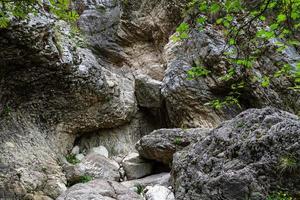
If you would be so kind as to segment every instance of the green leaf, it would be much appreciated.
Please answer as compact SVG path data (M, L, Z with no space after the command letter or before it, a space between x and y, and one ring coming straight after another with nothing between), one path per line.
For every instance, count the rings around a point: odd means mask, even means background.
M287 20L287 18L285 14L279 14L277 17L277 22L279 23L283 22Z
M215 3L213 3L210 7L210 11L212 14L217 13L220 9L220 8L219 4Z
M182 23L178 26L176 30L178 33L182 33L188 31L189 29L189 24L188 24L184 22Z
M197 23L201 24L202 26L206 21L207 20L206 17L202 16L202 17L197 18Z
M270 78L268 76L264 76L262 80L261 85L263 87L268 87L270 84Z

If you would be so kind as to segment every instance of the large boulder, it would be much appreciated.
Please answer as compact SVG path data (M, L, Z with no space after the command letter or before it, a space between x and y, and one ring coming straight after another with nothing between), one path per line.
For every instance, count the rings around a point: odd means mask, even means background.
M137 194L119 183L113 181L109 181L103 180L97 179L99 180L94 180L87 183L83 183L77 184L68 189L68 190L57 198L57 200L91 200L89 199L98 200L141 200L142 198Z
M193 199L214 200L220 199L231 200L255 199L260 200L266 199L269 194L284 191L289 193L298 197L300 188L299 175L300 170L299 166L300 150L299 140L300 138L300 122L299 117L284 111L269 107L262 109L251 109L244 112L233 119L225 122L211 132L207 137L203 138L198 142L183 150L175 154L173 163L172 176L176 199L180 200L182 199L189 200Z
M168 165L172 162L173 158L173 154L177 151L181 150L185 147L189 145L193 142L196 142L199 138L204 137L209 133L210 129L200 128L196 129L164 129L156 130L149 134L141 138L139 142L136 144L136 148L138 151L141 157L152 160L158 161Z

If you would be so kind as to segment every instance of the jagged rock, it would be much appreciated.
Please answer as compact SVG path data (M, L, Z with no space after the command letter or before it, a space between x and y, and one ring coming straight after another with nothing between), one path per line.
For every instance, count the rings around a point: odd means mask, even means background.
M161 89L162 83L163 82L152 79L148 76L144 75L139 75L135 77L136 80L135 89L138 105L142 107L149 108L161 108L162 104L162 100Z
M162 173L158 174L152 175L139 179L138 179L122 182L121 184L131 189L138 186L141 186L145 188L145 187L150 186L159 185L168 187L170 183L169 184L170 177L170 173Z
M68 165L65 169L68 180L71 183L73 183L80 179L81 177L88 176L94 179L100 178L103 179L108 180L119 181L120 177L119 172L119 166L116 162L96 153L91 153L84 157L84 158L81 162L75 165L69 166Z
M145 196L146 200L175 200L174 193L166 187L158 185L154 185L156 186L147 186L145 189Z
M181 200L197 199L210 200L220 199L229 200L256 199L266 199L268 194L279 190L286 191L293 195L299 195L300 186L299 177L300 167L296 164L287 165L287 161L293 163L298 163L300 156L300 121L298 116L270 107L262 109L251 109L244 112L233 119L225 122L215 129L205 138L183 150L175 154L173 163L172 172L173 181L176 199Z
M88 200L92 199L97 200L141 200L142 198L134 192L125 187L117 182L111 181L102 180L98 179L99 180L94 180L87 183L81 184L83 183L77 184L75 185L70 188L64 193L57 198L57 200Z
M109 157L109 153L107 149L105 148L107 147L101 146L97 147L95 147L91 149L90 148L90 153L98 154L103 156L107 158Z
M204 129L198 128L200 129L162 129L154 131L148 135L144 136L136 145L136 149L137 149L141 157L161 162L168 165L172 162L173 154L177 151L181 150L185 147L189 145L193 142L197 141L197 138L205 137L211 129Z
M128 180L136 179L144 177L152 173L153 165L153 163L144 160L140 158L138 153L132 153L130 154L124 158L122 164L126 173L126 178L127 176Z

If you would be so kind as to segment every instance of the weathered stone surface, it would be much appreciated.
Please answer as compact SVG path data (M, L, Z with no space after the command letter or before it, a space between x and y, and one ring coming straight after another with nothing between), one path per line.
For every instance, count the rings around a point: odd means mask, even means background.
M116 162L96 153L91 153L86 156L85 156L81 162L73 166L68 166L65 170L67 174L68 181L70 182L74 182L84 176L89 176L94 179L100 178L102 179L115 181L119 181L120 177L119 172L119 166Z
M162 107L162 99L161 90L162 82L152 79L148 76L144 75L139 75L135 77L136 81L135 87L135 91L137 99L138 105L142 107L149 108L156 108L158 109Z
M197 141L198 138L205 137L211 129L200 128L198 129L162 129L154 131L148 135L142 137L140 141L136 144L136 148L138 151L141 157L161 162L168 165L172 162L173 154L177 151L181 150L185 147L189 145L193 142Z
M140 186L144 187L149 186L159 185L168 187L171 184L169 183L170 177L170 173L162 173L158 174L152 175L139 179L138 179L127 181L122 182L121 184L131 189L135 187Z
M80 149L79 146L74 146L71 152L71 154L76 155L80 153Z
M0 85L1 90L0 99L1 114L0 125L1 136L0 141L0 162L8 166L9 172L0 171L0 187L10 191L24 195L28 192L43 190L44 194L56 198L65 188L66 180L58 161L60 156L70 150L77 135L100 128L109 128L121 125L130 121L136 111L136 102L134 92L134 79L132 75L124 76L110 71L104 68L104 63L100 64L90 50L79 48L70 35L70 28L68 24L39 15L29 20L28 24L17 25L7 30L1 30L0 39L0 56L1 60ZM19 59L11 59L20 54Z
M97 200L141 200L142 198L132 191L117 182L111 181L102 180L98 179L99 180L94 180L87 183L81 184L77 184L68 189L67 191L57 198L57 200L92 200L90 199Z
M85 157L84 154L77 154L75 157L77 160L82 161L83 158Z
M204 31L198 31L198 28L191 28L188 40L175 43L171 41L165 46L164 53L164 58L167 63L167 69L163 80L162 93L166 100L166 104L172 126L177 127L215 127L225 120L230 119L243 110L253 107L264 107L270 105L292 112L298 113L300 108L299 101L290 101L290 99L299 99L299 92L287 90L292 84L291 80L283 77L272 79L269 88L262 87L259 81L254 82L248 77L255 76L260 78L273 74L281 68L275 65L279 61L286 61L290 63L295 63L299 56L295 49L289 47L291 53L283 55L277 52L273 52L270 47L268 56L263 57L259 62L255 64L246 77L242 68L236 67L236 74L234 80L223 80L219 78L224 76L231 66L226 60L222 54L225 46L224 36L222 32L212 25L206 24ZM240 92L240 106L228 106L221 110L216 110L206 104L217 99L224 99L231 91L231 84L239 80L244 80L245 86ZM208 70L212 72L207 76L203 76L190 80L187 72L194 66L203 66Z
M143 158L140 158L138 153L131 153L123 159L122 164L124 168L126 175L126 176L128 179L129 180L141 178L146 176L152 173L153 165L154 164L150 162L142 159Z
M149 186L145 188L145 196L146 200L175 200L174 193L166 187L158 185L154 185L156 186Z
M92 153L101 155L107 158L109 157L109 153L107 149L103 146L98 146L100 147L94 147L91 149L90 149L89 153Z
M103 129L85 135L79 139L79 144L80 148L84 151L88 151L90 149L94 147L101 146L105 146L108 151L110 156L125 156L130 152L134 151L134 146L137 141L143 136L151 132L159 127L158 123L150 117L143 113L139 111L130 123L111 129Z
M181 200L201 199L205 200L212 199L236 200L253 199L266 199L267 195L278 190L283 190L295 195L299 195L299 166L295 165L291 166L285 165L286 159L292 162L299 162L300 154L300 147L299 143L300 135L300 121L298 117L289 113L273 108L268 107L263 109L251 109L246 111L229 121L222 123L219 127L215 129L205 138L185 149L175 154L173 163L172 174L176 199Z

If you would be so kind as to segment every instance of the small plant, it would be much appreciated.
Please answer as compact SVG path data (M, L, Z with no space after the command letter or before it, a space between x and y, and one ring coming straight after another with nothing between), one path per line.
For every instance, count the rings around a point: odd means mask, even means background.
M193 67L187 72L188 74L188 79L191 80L195 79L197 77L205 77L209 75L209 73L210 73L212 72L208 70L204 67L200 66L195 66L197 67Z
M90 176L88 175L82 175L84 176L80 176L70 181L68 181L67 186L68 187L70 187L76 184L81 183L86 183L94 179Z
M66 160L70 163L74 165L80 163L80 162L76 157L76 155L72 154L70 154L66 156Z
M7 105L6 105L3 110L2 114L5 116L8 116L12 111L11 107L10 107Z
M173 42L177 42L188 38L189 37L188 33L189 35L189 24L188 24L184 22L182 23L177 27L176 32L172 37L171 39Z
M293 198L286 193L282 192L276 192L278 193L274 193L268 196L267 199L268 200L293 200Z
M140 195L142 194L145 188L144 186L140 184L136 184L135 187L136 188L135 192Z
M181 145L182 143L182 138L178 137L176 137L174 143L177 145Z
M279 168L281 172L287 172L291 173L296 171L299 167L299 164L295 156L293 155L286 155L288 156L284 156L279 159Z

